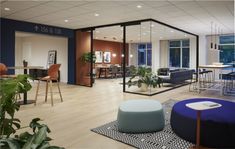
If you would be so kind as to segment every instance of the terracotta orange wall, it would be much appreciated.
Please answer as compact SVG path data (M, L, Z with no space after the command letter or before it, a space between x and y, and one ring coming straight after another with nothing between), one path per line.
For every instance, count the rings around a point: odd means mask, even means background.
M121 56L122 52L123 44L119 42L106 41L102 40L93 40L93 47L94 51L98 51L109 52L107 51L111 52L111 63L109 64L120 64L121 66L122 58ZM128 63L128 44L126 44L126 50L127 48L126 53L127 57L126 58L126 63ZM116 55L116 57L113 57L112 54L115 53ZM104 63L102 64L106 64L108 63Z

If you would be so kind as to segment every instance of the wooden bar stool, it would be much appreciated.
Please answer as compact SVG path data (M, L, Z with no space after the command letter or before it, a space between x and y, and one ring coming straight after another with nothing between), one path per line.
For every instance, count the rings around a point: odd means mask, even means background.
M63 101L60 88L58 79L58 75L59 69L61 65L62 64L53 64L53 66L52 64L48 70L48 76L41 78L38 79L37 90L36 88L35 104L36 105L38 93L39 89L40 81L46 81L46 88L45 101L47 101L48 87L48 82L50 86L51 101L51 105L53 106L53 99L52 84L54 82L56 82L58 87L59 92L61 100L62 103Z

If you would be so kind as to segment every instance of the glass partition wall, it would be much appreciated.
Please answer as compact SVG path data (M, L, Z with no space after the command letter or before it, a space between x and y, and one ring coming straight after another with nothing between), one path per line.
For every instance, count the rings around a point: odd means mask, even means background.
M87 31L92 31L84 33L77 31L77 37L81 37L82 40L78 39L77 51L84 51L77 53L77 57L81 57L84 52L89 52L96 56L95 62L90 62L84 70L89 70L87 74L77 65L79 72L85 76L91 76L89 77L84 77L78 76L77 81L80 79L79 85L80 84L88 86L92 86L95 78L107 78L106 73L102 74L103 70L107 68L102 65L117 65L123 78L123 82L118 84L123 86L123 92L145 95L149 96L164 92L187 84L193 81L195 77L197 81L197 76L193 76L193 72L197 72L198 68L198 54L199 56L198 47L198 35L191 33L152 19L147 19L145 20L141 20L105 25L81 29ZM110 47L103 47L105 42L107 46L107 41L113 45ZM84 42L87 43L87 47L82 46ZM82 68L85 63L81 63ZM82 79L80 78L87 78L87 80Z
M125 86L125 92L147 95L153 95L173 89L187 84L191 82L193 78L193 72L195 72L197 68L197 41L196 36L180 30L163 25L153 21L144 21L146 22L141 22L137 25L126 26L126 43L128 43L129 54L128 55L128 65L126 65Z

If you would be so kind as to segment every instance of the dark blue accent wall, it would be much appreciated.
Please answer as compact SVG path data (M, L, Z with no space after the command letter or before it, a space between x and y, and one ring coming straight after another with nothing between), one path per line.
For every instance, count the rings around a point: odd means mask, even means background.
M58 27L32 23L28 22L19 21L2 18L0 18L0 35L1 33L0 40L0 62L4 63L8 66L14 66L15 64L15 32L18 31L26 32L43 34L55 36L60 36L67 37L68 39L68 83L71 84L75 84L75 31L71 29L69 29ZM14 73L14 70L12 70L8 73Z

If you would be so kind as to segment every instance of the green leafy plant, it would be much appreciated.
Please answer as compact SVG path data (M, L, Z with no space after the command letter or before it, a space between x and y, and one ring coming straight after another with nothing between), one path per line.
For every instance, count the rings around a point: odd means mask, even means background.
M15 134L18 129L21 129L20 122L20 120L14 117L16 111L18 111L20 107L15 97L18 93L23 93L30 90L31 88L30 82L28 80L28 76L26 75L18 75L17 78L0 79L0 148L3 149L21 149L19 148L26 149L57 149L62 147L50 146L49 141L52 139L46 136L48 132L49 134L50 130L46 125L38 123L40 121L39 117L32 120L29 126L33 130L33 134L28 133L30 132L25 132L18 135L13 136L13 134Z
M95 63L96 59L96 55L94 53L88 52L86 53L85 53L81 56L80 60L81 58L81 62L82 61L85 63L89 63L90 62Z
M92 64L95 63L96 59L96 55L94 53L88 52L87 53L83 53L83 54L80 58L82 62L87 63L93 62L92 63ZM88 68L88 71L87 76L92 76L92 83L96 82L95 81L95 79L94 79L96 75L94 72L93 75L90 71L90 65L86 68Z
M16 132L15 130L16 128L19 129L20 127L20 120L14 117L15 112L18 111L20 106L19 105L15 97L17 94L25 92L30 90L31 88L31 86L27 79L29 77L26 75L18 75L17 78L13 79L12 78L0 80L0 105L0 136L4 136L9 137L11 133L12 134Z
M131 77L127 83L128 85L128 87L135 85L138 85L136 86L141 87L142 83L146 84L148 88L149 87L153 87L154 88L158 86L161 87L160 85L161 83L161 79L156 75L152 72L151 68L141 67L137 68L135 68L131 70Z

